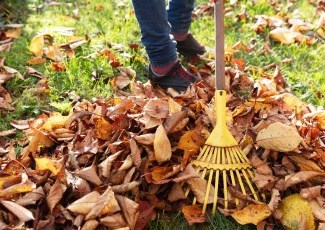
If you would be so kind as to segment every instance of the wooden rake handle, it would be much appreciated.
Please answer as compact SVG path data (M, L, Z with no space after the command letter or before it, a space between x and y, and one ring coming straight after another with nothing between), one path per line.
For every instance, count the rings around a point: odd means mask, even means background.
M223 0L215 0L214 14L215 34L215 62L216 68L215 66L216 84L216 90L225 90L225 75L224 54L225 52L224 47L224 17Z

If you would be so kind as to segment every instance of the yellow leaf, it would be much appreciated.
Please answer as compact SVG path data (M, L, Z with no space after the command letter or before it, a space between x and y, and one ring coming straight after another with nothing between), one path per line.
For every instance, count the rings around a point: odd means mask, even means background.
M169 113L171 114L179 112L181 112L182 108L183 107L171 98L168 99L169 109Z
M41 57L43 55L44 41L44 36L42 35L37 35L39 36L35 36L31 41L29 48L30 52L31 52L37 57Z
M272 213L267 204L251 204L244 208L245 209L235 211L231 216L239 223L243 225L251 223L257 225L257 223L258 223L271 215Z
M96 136L101 139L105 140L109 140L111 136L111 133L113 129L113 126L107 121L103 118L97 118L99 119L94 119L95 129L94 131Z
M171 145L164 128L161 124L157 129L155 135L154 142L154 146L155 158L158 163L164 162L170 159L172 154Z
M51 131L58 128L63 128L65 127L65 123L68 121L69 117L70 116L63 116L59 113L54 112L50 114L50 116L45 122L41 128L43 130L47 131Z
M198 136L197 131L193 130L189 131L186 132L186 133L182 135L178 144L178 148L183 150L186 151L195 151L195 152L199 150L200 146L193 140L195 137L196 136Z
M276 41L280 42L284 44L291 44L295 42L295 39L297 32L290 31L289 29L285 28L275 28L274 30L270 31L270 37Z
M277 122L270 125L266 128L260 131L257 136L256 141L258 145L266 149L270 149L275 151L288 152L292 151L296 148L297 148L300 143L303 139L302 138L299 134L296 128L292 126L289 126L279 122Z
M303 220L305 217L306 224L306 228L303 229L313 230L315 229L314 218L312 212L312 210L307 200L303 199L300 195L301 194L294 194L287 197L282 200L279 206L279 209L282 213L281 223L284 225L286 229L293 230L299 229L301 226L301 222L305 222Z
M62 164L58 161L57 160L44 157L40 158L34 158L36 163L36 168L39 170L49 170L54 174L52 175L56 175L61 171L62 167Z

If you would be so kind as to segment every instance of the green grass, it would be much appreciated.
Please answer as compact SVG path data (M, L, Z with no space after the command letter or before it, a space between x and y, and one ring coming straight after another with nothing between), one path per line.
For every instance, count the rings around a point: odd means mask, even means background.
M38 0L2 0L0 5L5 6L9 14L0 13L0 25L6 23L25 23L22 36L16 40L9 53L0 53L0 56L6 56L6 65L16 69L22 73L25 72L26 63L32 56L28 50L29 43L36 34L43 32L51 33L56 43L65 42L65 37L53 32L55 27L62 26L75 28L75 35L81 36L88 35L90 39L88 43L77 49L75 57L71 59L64 59L63 62L66 66L66 71L60 72L53 71L49 61L41 65L31 66L41 72L49 79L50 94L40 97L32 93L29 89L34 87L39 79L26 75L24 80L16 78L6 83L5 87L10 91L15 103L16 111L0 115L0 124L1 130L11 129L9 121L13 119L24 119L36 116L44 110L66 112L72 107L72 101L65 97L70 93L78 94L81 98L91 99L95 97L111 97L112 93L109 83L113 76L117 75L118 71L110 65L105 57L100 56L89 57L103 48L109 48L116 56L123 66L129 66L137 72L137 80L145 81L146 77L146 66L148 62L144 48L140 42L140 32L129 0L97 0L59 1L63 2L77 3L79 12L79 19L73 17L75 7L62 6L52 7L46 7L41 10L36 10L37 6L44 1ZM324 66L325 54L325 40L318 42L314 45L282 45L271 41L272 53L265 55L256 51L267 41L267 34L256 34L251 28L255 22L254 17L259 14L274 15L276 11L267 0L260 0L253 4L248 0L239 2L230 16L226 18L226 45L231 46L241 40L247 45L251 39L256 39L256 49L252 53L240 52L236 53L236 58L241 58L245 60L247 66L252 66L260 69L264 66L274 63L280 64L282 72L290 87L297 96L307 102L317 105L325 105L325 97L319 97L321 93L325 92L325 70ZM203 16L192 22L191 31L201 42L212 49L214 44L214 25L212 16ZM176 229L188 229L189 227L179 213L168 217L161 217L150 223L150 229ZM303 18L313 23L315 19L314 6L303 0L297 0L289 10L285 8L278 14L293 17L293 10L299 10ZM252 226L241 226L231 219L218 214L212 217L208 225L204 225L207 229L252 229ZM249 19L237 22L236 15L246 9ZM140 44L140 49L136 52L128 46L133 43ZM281 65L281 61L286 58L292 58L291 63ZM255 78L260 77L261 71L249 72ZM200 229L202 225L198 226L194 225L190 229ZM198 0L197 4L207 2L206 0Z

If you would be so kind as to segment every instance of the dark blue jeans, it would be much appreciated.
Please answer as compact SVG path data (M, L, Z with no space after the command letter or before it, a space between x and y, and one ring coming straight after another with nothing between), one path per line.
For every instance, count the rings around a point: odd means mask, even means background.
M176 42L170 34L182 34L188 32L191 22L191 16L194 5L194 0L170 0L167 9L166 6L165 0L132 0L136 17L140 26L142 36L141 40L145 47L151 64L152 65L157 67L167 65L176 61L177 59Z

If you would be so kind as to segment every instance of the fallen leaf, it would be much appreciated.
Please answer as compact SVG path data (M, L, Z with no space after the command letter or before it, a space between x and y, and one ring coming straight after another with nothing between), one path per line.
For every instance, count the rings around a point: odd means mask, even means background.
M109 214L107 215L109 215L114 213L118 211L120 211L120 207L115 197L111 187L109 185L107 189L100 197L99 197L95 204L89 212L86 217L85 220L88 220L99 217L101 215Z
M89 193L67 206L67 209L74 213L79 214L87 215L92 209L96 204L97 201L99 200L100 196L99 192L95 191Z
M303 139L302 138L299 134L296 128L291 126L286 125L279 122L277 122L270 125L266 128L260 131L257 136L256 139L257 144L262 147L266 149L270 149L275 151L288 152L292 151L298 147L300 143Z
M281 43L289 45L290 44L294 43L295 41L296 36L300 33L292 31L288 30L290 29L285 28L276 28L270 31L270 37L276 41L280 42Z
M164 128L161 124L157 129L155 134L154 143L155 158L157 162L161 163L169 160L170 159L172 154L171 145L168 138Z
M135 229L140 230L140 229L144 229L149 221L150 220L154 219L156 214L154 208L154 207L151 203L147 201L140 200L138 201L139 205L139 209L138 207L139 213L138 218L135 227Z
M60 201L62 199L65 188L65 186L60 183L59 180L56 180L54 184L52 186L47 197L46 198L47 203L50 210L52 212L55 207Z
M97 220L93 219L89 220L87 220L82 227L81 230L86 230L97 229L97 228L99 224L99 222Z
M127 224L123 217L121 213L118 213L113 215L107 216L106 216L100 219L100 223L105 226L106 226L110 229L118 229L123 228L127 226Z
M207 220L206 215L202 213L202 207L198 205L187 205L189 206L184 206L181 210L184 216L184 217L190 226L191 225L197 223L202 223L207 222Z
M244 208L240 210L237 210L233 213L231 215L236 221L242 225L248 224L252 224L256 225L261 221L272 215L272 213L267 204L249 204Z
M178 200L185 199L186 199L186 197L181 185L178 183L174 183L168 194L167 200L170 202L174 202Z
M292 195L288 196L282 200L279 206L279 210L281 211L282 215L281 221L284 226L289 229L298 229L300 225L300 221L302 217L302 216L306 216L307 228L309 230L315 229L314 218L312 212L312 210L308 202L304 199L298 194L294 194Z
M203 204L205 199L206 194L207 182L205 179L199 178L192 178L188 180L187 181L187 182L191 190L195 196L198 202ZM207 204L210 204L214 202L214 189L213 185L211 185L207 201Z
M325 208L319 205L319 203L315 200L311 200L310 202L309 200L309 204L312 210L313 216L317 219L323 222L325 222Z
M61 161L56 159L52 159L45 157L40 158L36 157L34 158L36 165L36 169L39 170L49 170L56 176L62 169L63 165L62 159Z
M39 36L35 36L31 41L29 47L29 51L33 53L33 55L37 57L41 57L43 55L44 41L44 36L42 35L37 35Z
M301 156L295 156L293 155L288 157L291 159L299 166L301 172L302 171L316 171L321 172L323 171L316 163Z
M96 184L94 185L98 185L102 184L102 182L98 176L97 172L97 168L95 164L92 164L91 166L83 168L82 169L77 171L76 174L77 175L81 178L82 178L90 182Z
M3 205L10 211L20 219L21 221L26 222L30 220L34 220L34 217L32 212L16 203L11 201L1 200L3 201L0 201L2 205Z
M122 210L125 218L130 228L130 229L134 229L136 222L138 218L139 212L138 207L139 209L139 204L138 204L134 201L124 196L118 195L116 195L116 199Z
M157 99L151 99L143 108L144 113L148 114L148 115L158 119L161 119L166 118L169 112L169 105L167 101L161 99Z
M287 178L286 178L285 182L284 189L285 190L290 187L299 183L308 181L309 180L315 177L325 175L325 174L321 172L309 171L302 171L295 173Z

